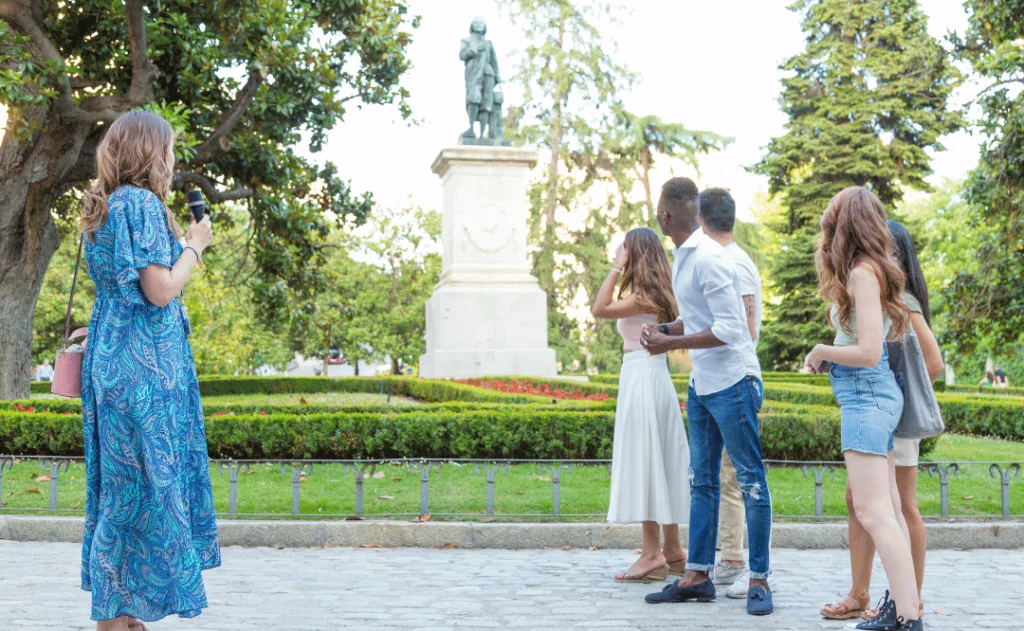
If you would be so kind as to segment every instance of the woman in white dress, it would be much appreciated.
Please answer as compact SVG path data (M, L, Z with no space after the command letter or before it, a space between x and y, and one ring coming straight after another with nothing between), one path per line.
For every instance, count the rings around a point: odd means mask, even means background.
M639 343L643 325L676 320L678 313L671 282L671 270L664 246L656 233L648 228L636 228L627 233L624 243L617 249L614 266L598 292L592 312L597 319L618 319L618 330L623 339L624 358L620 374L614 435L611 493L608 522L643 523L643 545L640 557L629 569L615 576L617 582L653 582L665 580L670 573L681 575L685 569L686 553L680 543L678 524L687 522L689 514L689 450L678 397L669 373L666 355L650 355ZM659 525L665 534L662 546ZM615 299L615 288L618 283L620 291Z

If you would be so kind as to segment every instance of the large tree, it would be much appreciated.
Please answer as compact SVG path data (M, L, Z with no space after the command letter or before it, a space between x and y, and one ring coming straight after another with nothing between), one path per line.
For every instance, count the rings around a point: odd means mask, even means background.
M949 106L950 95L961 78L944 47L927 33L927 18L914 0L798 0L789 7L801 14L806 49L780 65L790 75L782 80L781 108L789 117L784 134L771 140L765 157L752 170L769 177L771 194L780 195L784 212L766 224L785 239L769 264L773 295L781 302L769 305L759 353L778 369L793 369L811 347L831 337L817 291L814 251L819 220L831 197L846 187L856 185L870 188L888 208L901 199L904 189L930 190L925 179L931 172L928 150L941 150L940 137L961 125L961 113Z
M657 117L635 115L624 109L620 97L639 78L616 59L616 46L608 31L618 22L611 6L590 0L504 0L514 23L521 26L528 42L514 79L524 87L524 106L509 108L507 130L520 142L543 147L543 175L531 187L530 245L533 251L533 272L548 295L549 342L555 349L559 360L566 368L577 361L602 370L610 369L622 354L613 323L577 320L580 300L591 301L606 274L611 240L624 229L653 223L649 173L659 155L696 165L697 155L722 146L729 140L708 132L695 131ZM638 181L644 185L644 200L636 201L633 190Z
M290 289L319 283L316 262L332 221L360 220L370 211L371 199L354 195L330 165L317 165L292 152L305 135L313 152L320 150L327 131L342 120L349 102L396 103L408 114L399 79L409 66L405 53L418 19L408 17L403 0L304 0L222 1L168 0L147 5L140 0L113 3L96 0L68 3L45 0L0 0L0 100L9 114L0 150L0 365L0 399L27 395L34 306L48 265L60 241L59 221L72 213L81 192L95 175L95 148L112 121L129 109L147 107L179 120L178 166L173 189L201 188L213 204L239 199L254 221L252 250L257 272L251 282L269 314L283 309Z
M975 122L981 133L982 142L978 166L970 174L963 188L963 195L969 209L969 219L962 228L971 230L971 244L975 264L961 269L944 293L944 299L955 318L949 318L947 333L943 340L961 356L982 349L1007 349L1024 342L1024 171L1024 6L1023 0L987 1L970 0L964 4L969 13L969 25L965 36L957 41L958 55L970 64L985 86L978 99L982 116Z

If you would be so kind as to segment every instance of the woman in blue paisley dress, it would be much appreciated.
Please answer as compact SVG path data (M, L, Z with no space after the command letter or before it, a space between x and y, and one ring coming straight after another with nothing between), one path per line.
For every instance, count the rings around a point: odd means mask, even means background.
M143 631L145 623L173 615L196 617L207 604L201 571L221 565L210 479L204 423L186 313L179 295L213 236L208 218L192 223L182 245L177 224L163 202L169 191L173 173L173 129L164 119L150 112L134 111L120 116L110 127L97 149L97 179L85 196L82 222L87 268L97 290L82 367L82 394L87 492L81 587L92 592L92 617L99 631Z

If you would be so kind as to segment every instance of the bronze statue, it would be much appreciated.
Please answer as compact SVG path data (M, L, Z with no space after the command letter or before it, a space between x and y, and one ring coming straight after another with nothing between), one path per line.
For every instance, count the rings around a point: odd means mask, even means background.
M461 41L459 57L465 64L466 106L470 127L461 135L460 144L508 144L503 139L502 109L503 95L499 86L501 82L496 55L492 43L485 38L486 24L482 17L476 17L472 22L470 29L470 36ZM480 132L478 137L475 128L475 123L480 123Z

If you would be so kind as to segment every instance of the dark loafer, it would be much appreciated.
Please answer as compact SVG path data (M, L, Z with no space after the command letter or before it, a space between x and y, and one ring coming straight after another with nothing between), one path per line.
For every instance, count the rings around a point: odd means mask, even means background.
M773 602L770 589L760 585L753 585L748 589L746 606L748 615L767 615L773 613Z
M710 579L701 583L680 588L677 581L668 585L660 592L649 594L645 597L645 601L652 604L667 603L674 603L690 601L705 602L711 602L715 600L716 594L714 584Z

